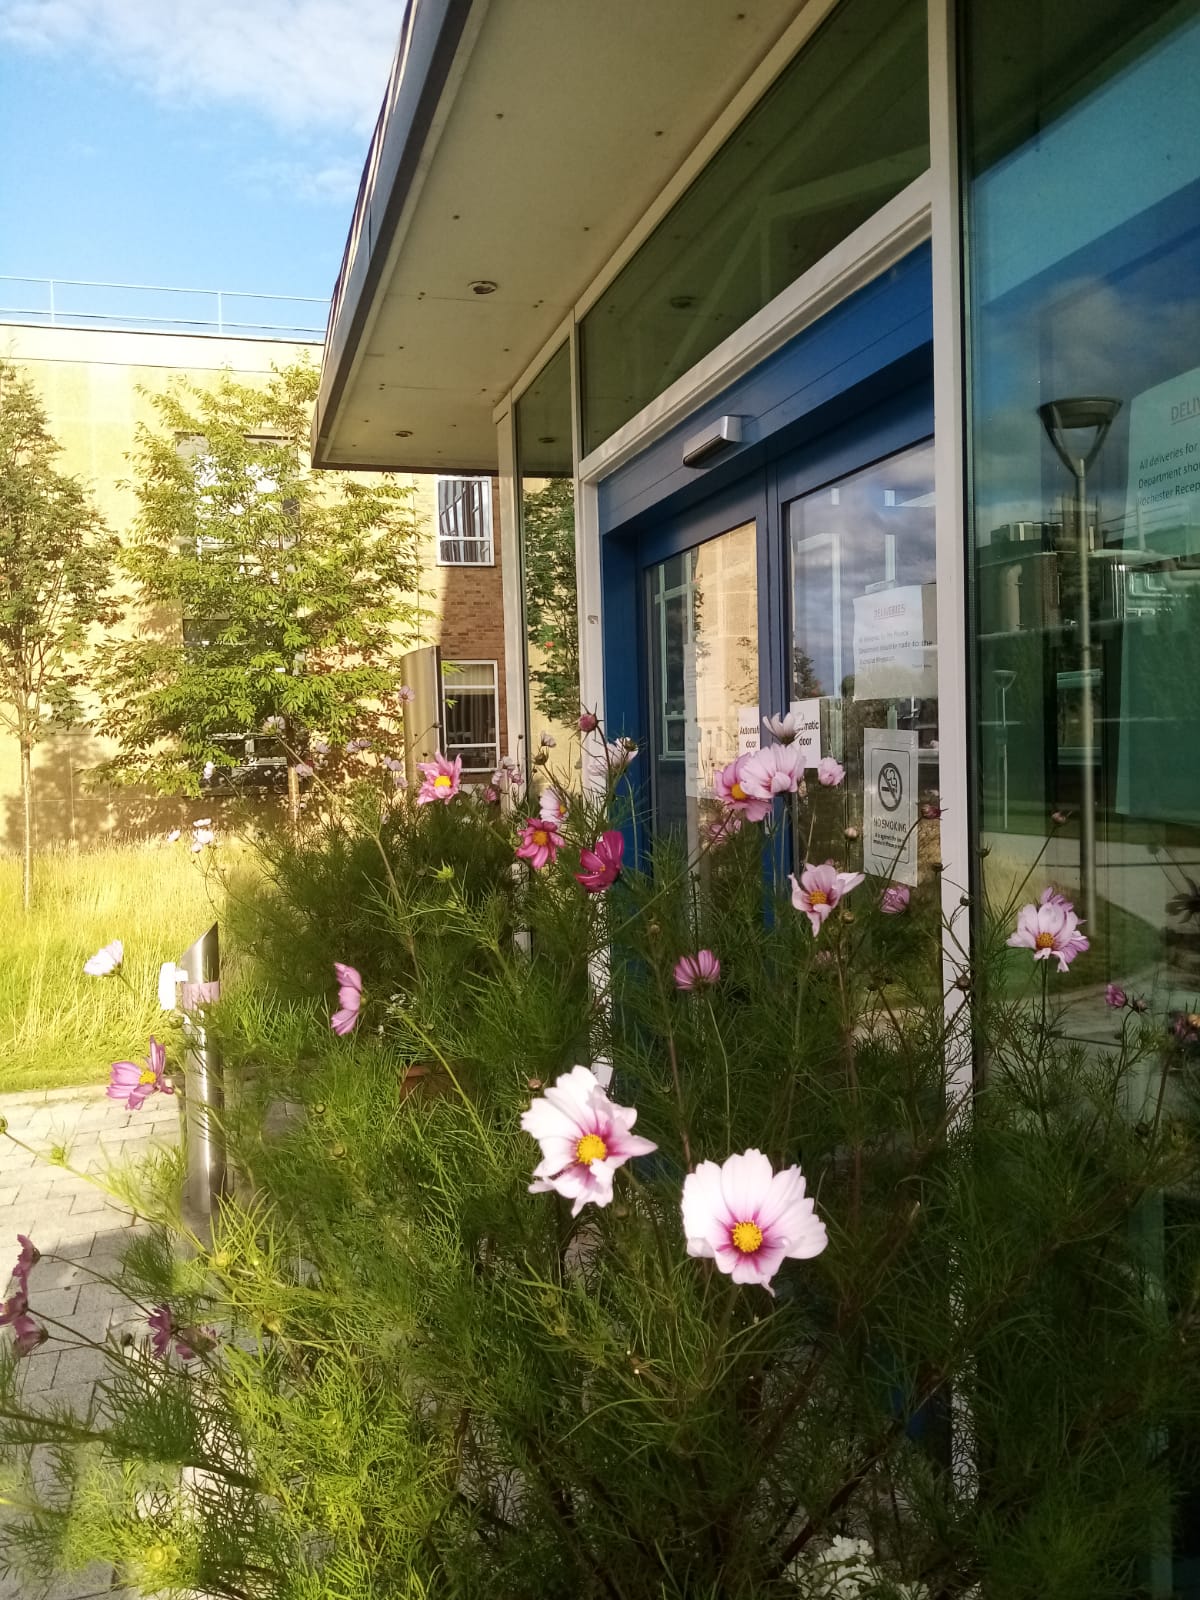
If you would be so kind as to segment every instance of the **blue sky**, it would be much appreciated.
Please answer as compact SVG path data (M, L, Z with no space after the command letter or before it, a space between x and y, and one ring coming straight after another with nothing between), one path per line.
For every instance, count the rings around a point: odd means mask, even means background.
M0 274L167 285L326 297L336 276L359 177L401 21L404 0L116 0L0 0L0 138L7 155L0 179ZM32 291L0 283L0 305L31 303Z

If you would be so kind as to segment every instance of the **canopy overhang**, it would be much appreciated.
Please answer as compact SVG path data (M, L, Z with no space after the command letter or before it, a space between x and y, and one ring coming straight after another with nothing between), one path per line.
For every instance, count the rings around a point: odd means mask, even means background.
M492 413L803 7L799 0L569 0L409 0L386 96L365 168L330 316L313 437L316 466L456 473L496 470L496 438Z

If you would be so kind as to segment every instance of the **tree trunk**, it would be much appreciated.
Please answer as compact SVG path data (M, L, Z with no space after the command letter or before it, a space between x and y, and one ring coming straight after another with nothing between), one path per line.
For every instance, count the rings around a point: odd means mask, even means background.
M291 827L294 833L298 829L300 816L300 784L294 763L289 759L287 771L287 782L289 817Z
M23 906L26 913L31 909L33 878L33 825L31 744L23 738L20 748L20 762L23 808L23 869L22 880Z

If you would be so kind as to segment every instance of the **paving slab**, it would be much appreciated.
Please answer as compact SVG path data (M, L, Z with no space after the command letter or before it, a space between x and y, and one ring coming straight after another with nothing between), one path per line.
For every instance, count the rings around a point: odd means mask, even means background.
M11 1287L8 1275L18 1251L17 1233L27 1234L45 1255L30 1280L33 1315L61 1320L86 1339L102 1344L110 1331L144 1331L145 1314L104 1280L115 1276L137 1220L110 1199L94 1180L115 1165L173 1148L178 1140L178 1108L175 1101L159 1096L134 1114L106 1098L103 1089L71 1089L0 1095L0 1113L12 1135L30 1149L0 1138L0 1287L6 1295ZM89 1405L104 1364L99 1350L72 1346L64 1331L50 1327L52 1337L20 1365L21 1395L37 1410L52 1402L83 1412ZM55 1584L48 1600L126 1600L109 1570L98 1567ZM24 1600L29 1586L18 1577L0 1578L0 1600ZM67 1165L53 1165L44 1158L65 1145Z

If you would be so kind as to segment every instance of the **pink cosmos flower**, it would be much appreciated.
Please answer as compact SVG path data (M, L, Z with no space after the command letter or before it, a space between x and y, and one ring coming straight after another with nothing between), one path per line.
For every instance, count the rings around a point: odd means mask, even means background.
M599 725L599 717L592 713L585 710L580 713L578 720L578 726L580 733L586 735L596 730Z
M737 770L735 781L753 800L772 800L776 794L795 793L803 775L801 747L791 744L775 744L746 754L735 763Z
M801 727L801 718L790 710L782 715L772 715L763 719L763 727L783 744L790 744L796 739Z
M567 808L565 799L552 785L544 789L539 797L539 812L542 819L557 826L566 820Z
M881 898L880 907L883 914L894 915L906 911L910 902L910 890L907 885L891 884L884 891Z
M741 830L744 824L743 814L736 809L727 809L720 815L710 820L704 827L705 837L711 848L716 848L725 843L735 834Z
M123 962L123 942L117 939L104 946L86 961L83 968L86 975L107 976L118 970Z
M822 757L817 765L817 775L819 783L824 786L834 787L840 785L845 777L845 768L832 757Z
M588 893L602 892L615 882L620 873L623 861L624 837L618 830L607 830L599 838L592 849L582 848L580 854L580 863L583 871L575 875L577 880Z
M0 1326L12 1326L16 1353L20 1358L29 1354L48 1338L47 1330L40 1328L29 1312L27 1295L22 1287L7 1300L0 1304Z
M499 791L493 786L489 785L483 791L483 798L486 804L491 805L495 805L499 803L500 797Z
M1006 940L1009 946L1033 950L1035 961L1057 957L1060 972L1065 972L1073 960L1089 948L1089 941L1081 932L1079 921L1071 904L1060 896L1057 900L1044 899L1036 905L1028 903L1019 910L1016 931Z
M720 980L720 961L710 950L701 950L697 954L681 956L674 969L674 977L677 988L684 991L713 986Z
M940 798L936 796L931 800L921 806L921 816L928 820L938 820L945 814L946 808L940 803Z
M1048 886L1041 892L1038 902L1040 906L1050 905L1071 908L1073 904L1069 898L1052 886Z
M759 1284L773 1294L770 1284L785 1258L808 1259L822 1253L828 1242L825 1225L815 1214L814 1200L805 1196L805 1181L798 1165L775 1174L767 1156L755 1149L730 1156L721 1166L712 1161L702 1162L684 1181L681 1208L688 1255L714 1259L719 1270L731 1276L735 1283Z
M197 1353L184 1335L191 1331L177 1329L170 1308L164 1304L158 1306L147 1318L151 1332L151 1347L154 1355L160 1359L166 1358L173 1343L176 1354L184 1361L193 1360Z
M523 826L520 843L516 849L516 857L529 861L534 870L540 870L554 861L565 842L556 822L530 818Z
M331 1030L340 1037L350 1033L357 1023L362 1001L362 981L360 973L352 966L334 961L333 966L338 982L338 1008L332 1015L330 1021Z
M613 1181L616 1170L632 1157L648 1154L658 1148L654 1143L631 1132L638 1114L635 1108L623 1107L610 1100L589 1068L577 1065L532 1103L521 1119L521 1127L541 1144L543 1159L534 1170L534 1181L529 1187L530 1194L554 1191L574 1201L572 1216L576 1216L586 1203L607 1206L613 1199Z
M415 692L410 686L402 684L396 692L396 698L403 706L412 703L415 699Z
M1114 1009L1121 1009L1126 1006L1128 998L1125 991L1118 985L1110 982L1106 987L1105 998L1106 1005Z
M716 797L728 807L741 813L745 821L760 822L772 811L770 797L754 796L742 780L748 756L743 755L714 773L714 790Z
M799 882L793 874L788 875L793 886L792 899L793 906L808 916L814 937L818 935L825 920L844 896L864 881L864 874L840 872L829 862L819 866L808 865L803 868Z
M177 827L168 831L166 835L166 842L171 843L177 842L181 836L181 829Z
M152 1094L161 1093L174 1094L174 1086L164 1078L166 1063L166 1048L151 1035L147 1060L141 1064L129 1061L119 1061L112 1064L110 1070L110 1082L105 1095L115 1100L124 1100L128 1110L137 1111Z
M425 804L435 801L449 802L461 789L462 757L457 755L452 764L438 751L432 761L417 763L419 771L423 774L423 780L417 798L417 804Z
M19 1233L17 1237L21 1250L12 1273L12 1278L22 1292L27 1294L29 1273L40 1259L40 1252L28 1237Z

